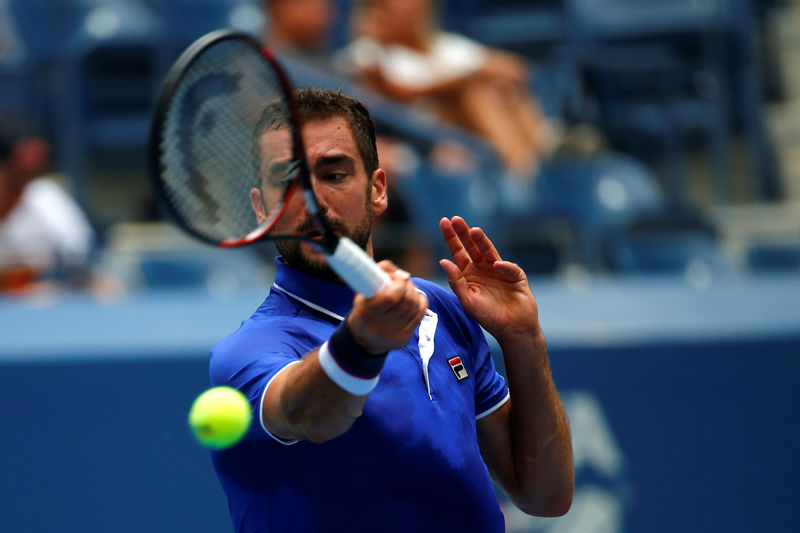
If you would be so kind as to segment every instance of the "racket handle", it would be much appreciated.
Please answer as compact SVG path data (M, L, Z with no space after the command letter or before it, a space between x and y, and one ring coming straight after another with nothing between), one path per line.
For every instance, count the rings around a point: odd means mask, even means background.
M327 257L329 266L338 274L340 278L358 292L369 298L379 293L385 286L389 285L391 281L387 273L382 270L366 252L347 237L341 237L334 252Z

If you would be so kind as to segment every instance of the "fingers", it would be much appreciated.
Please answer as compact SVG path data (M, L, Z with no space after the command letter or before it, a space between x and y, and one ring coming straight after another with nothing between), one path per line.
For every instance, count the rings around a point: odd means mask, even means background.
M377 265L388 274L392 282L378 294L371 298L369 304L371 312L374 316L380 316L386 313L392 312L397 306L405 301L413 301L417 294L416 287L410 280L410 274L404 270L400 269L392 262L388 260L382 260Z
M447 279L450 286L456 296L460 298L463 293L468 290L468 284L461 271L454 263L446 259L442 259L439 263L446 273Z
M502 260L500 256L491 240L486 235L480 227L470 228L469 235L477 247L485 261L493 263Z
M387 327L405 327L418 313L420 308L427 304L425 296L417 291L415 286L410 280L396 279L379 294L372 298L370 304L370 320L386 322Z
M408 273L398 268L389 261L382 261L378 264L392 279L391 283L378 294L368 299L361 295L356 295L353 309L348 319L348 324L358 343L371 353L382 353L405 345L422 319L428 304L427 297L419 291L410 279Z
M410 278L410 273L397 267L392 261L388 260L383 260L376 264L389 275L392 280L397 279L402 280L406 280Z
M470 257L465 249L450 220L443 217L440 221L440 231L457 266L460 270L464 270L468 266L471 261Z
M458 280L461 276L461 272L455 264L451 261L446 259L442 259L439 263L444 270L446 274L448 281L452 283L453 282Z
M492 242L479 227L470 228L463 218L456 216L450 220L443 217L440 221L440 229L450 252L458 268L463 271L470 262L492 264L496 261L501 260L500 256Z
M462 217L453 217L452 222L453 227L463 247L473 262L479 263L484 261L483 255L475 242L471 236L470 228Z

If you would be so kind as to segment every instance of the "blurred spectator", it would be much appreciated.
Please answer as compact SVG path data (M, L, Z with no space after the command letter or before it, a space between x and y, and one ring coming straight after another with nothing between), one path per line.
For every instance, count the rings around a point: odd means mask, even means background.
M529 89L530 74L524 62L510 53L486 47L461 35L444 32L439 28L433 0L359 0L354 15L354 27L357 37L349 46L346 53L353 68L371 88L393 99L419 106L435 114L444 120L484 137L504 161L511 176L523 181L532 179L541 159L551 152L554 142L553 131Z
M60 281L70 284L85 284L94 237L93 231L85 215L76 203L58 184L42 175L49 163L51 148L47 141L33 133L23 122L4 115L0 120L0 292L26 292L38 287L45 281Z
M264 37L265 42L278 53L285 54L309 64L327 70L332 68L331 56L329 44L330 31L335 17L335 6L333 0L263 0L264 8L267 15Z

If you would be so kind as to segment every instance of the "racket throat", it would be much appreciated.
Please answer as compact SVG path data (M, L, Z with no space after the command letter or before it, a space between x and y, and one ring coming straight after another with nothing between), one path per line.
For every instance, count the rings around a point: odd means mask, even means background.
M315 216L314 218L316 227L322 237L320 241L313 243L322 249L325 254L332 255L336 252L337 247L339 244L339 239L334 234L328 222L325 220Z
M326 255L333 255L336 251L338 245L338 241L334 238L328 237L323 237L322 241L318 244Z
M322 238L318 244L327 255L333 255L338 247L339 240L335 235L329 222L322 214L313 192L309 189L304 189L303 194L307 211L313 220L317 230L321 234Z
M338 274L340 278L358 292L367 297L372 297L391 283L390 277L372 260L368 253L347 237L343 237L338 240L334 253L327 255L328 263L332 270Z

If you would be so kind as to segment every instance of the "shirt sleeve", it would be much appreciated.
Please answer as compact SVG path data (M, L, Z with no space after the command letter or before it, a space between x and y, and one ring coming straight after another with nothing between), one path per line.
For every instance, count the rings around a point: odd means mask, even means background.
M491 351L482 329L477 323L471 320L470 331L473 341L474 353L473 367L475 371L475 415L477 420L493 412L505 403L509 398L509 393L505 379L497 370L493 360Z
M210 363L211 386L226 385L240 390L249 400L253 410L251 426L245 440L262 440L270 437L284 444L291 444L270 434L262 424L261 409L262 400L268 386L275 377L289 365L300 361L304 355L315 347L314 342L300 327L287 321L276 321L268 324L247 322L236 332L216 345L211 352Z

